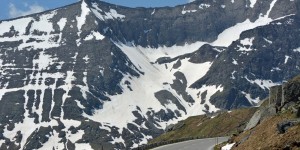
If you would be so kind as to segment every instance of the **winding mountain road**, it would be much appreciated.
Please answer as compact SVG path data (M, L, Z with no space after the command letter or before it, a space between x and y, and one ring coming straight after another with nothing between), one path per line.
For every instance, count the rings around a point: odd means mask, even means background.
M213 138L201 139L188 141L172 144L167 145L163 146L153 149L154 150L212 150L213 148L216 144L217 142L218 144L227 141L229 137L219 137L217 138Z

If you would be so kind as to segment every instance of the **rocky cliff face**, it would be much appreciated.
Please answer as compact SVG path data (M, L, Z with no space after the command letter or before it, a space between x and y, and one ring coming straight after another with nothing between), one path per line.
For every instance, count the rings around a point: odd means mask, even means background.
M257 100L261 99L267 96L269 87L276 85L293 77L299 72L298 50L299 44L296 42L299 38L297 30L299 21L294 15L280 20L274 21L268 25L243 32L240 36L240 39L232 43L228 48L228 50L224 51L214 63L208 73L202 78L193 84L192 87L198 88L207 83L222 84L227 89L211 98L211 101L218 106L227 108L234 107L240 107L241 104L250 106L257 102ZM220 97L228 96L229 101L219 101Z
M190 116L221 110L254 105L266 96L269 87L299 73L299 37L296 1L284 0L223 0L219 1L199 0L182 6L157 8L129 8L110 4L95 0L85 0L75 4L45 12L11 20L0 21L0 143L1 149L76 149L96 149L105 148L128 149L145 143L150 139L159 135L167 125Z

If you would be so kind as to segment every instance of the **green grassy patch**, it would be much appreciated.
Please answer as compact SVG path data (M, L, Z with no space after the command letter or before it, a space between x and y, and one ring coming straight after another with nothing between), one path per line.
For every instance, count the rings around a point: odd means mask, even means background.
M207 138L212 137L229 136L235 133L238 133L242 131L244 126L246 125L249 119L250 119L257 109L258 108L244 108L246 109L241 109L235 110L229 113L227 112L220 114L213 118L210 118L205 115L197 116L190 117L184 121L185 125L181 128L174 131L167 132L156 138L149 142L151 143L155 143L165 141L169 141L177 139L192 137L195 138Z

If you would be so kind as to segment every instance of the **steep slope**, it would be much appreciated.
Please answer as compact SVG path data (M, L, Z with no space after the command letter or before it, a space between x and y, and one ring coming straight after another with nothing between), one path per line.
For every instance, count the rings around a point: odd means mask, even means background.
M249 121L245 130L241 133L231 137L231 138L228 142L232 143L232 149L295 149L299 149L300 147L300 101L299 97L300 95L299 91L300 87L300 76L297 76L283 85L272 87L270 97L266 102L268 102L256 112ZM276 97L276 95L281 95L281 97ZM278 86L280 90L278 90Z
M123 43L134 41L135 45L146 47L150 46L155 48L163 46L183 45L186 43L192 43L200 41L207 42L214 42L214 45L219 46L229 46L231 42L238 39L240 32L260 26L265 25L275 19L288 15L295 14L297 10L295 5L296 1L284 0L280 1L276 0L257 1L252 7L250 5L251 1L245 0L238 0L234 1L228 0L215 1L205 0L198 0L186 5L182 5L171 8L167 7L161 8L128 8L119 6L115 6L94 0L89 0L88 4L95 15L101 20L105 20L105 23L102 22L99 27L106 30L106 35L116 41L120 41ZM116 17L120 19L119 21L113 20L106 20L106 18L112 18ZM229 29L225 33L225 29ZM116 16L113 15L117 12ZM239 27L236 29L233 27Z
M50 149L54 146L58 149L62 149L66 147L77 148L90 146L86 140L95 134L102 137L89 141L92 143L101 142L98 144L91 144L93 148L103 142L112 141L113 136L107 135L109 132L98 127L106 128L104 125L97 122L85 121L84 114L93 115L93 110L102 108L103 102L110 99L105 94L110 94L121 93L121 88L117 86L123 77L120 71L135 76L139 76L134 67L124 54L118 51L118 47L114 45L96 30L98 29L96 19L87 6L86 3L82 2L59 9L14 20L1 22L1 118L1 128L2 138L1 142L3 149ZM118 63L123 64L128 64L119 67ZM90 133L92 129L97 131L95 132ZM81 137L85 134L89 136ZM108 69L111 67L116 70ZM117 129L111 129L116 132Z
M260 124L256 127L250 131L244 133L233 138L233 142L238 143L239 143L238 146L233 146L232 150L244 149L247 150L255 149L259 148L264 149L299 149L300 145L299 146L300 134L300 126L299 124L290 128L283 134L278 133L277 124L281 123L289 119L295 119L291 113L285 113L275 116L274 116L265 120Z
M293 20L293 16L286 17L297 12L295 5L296 1L282 0L261 0L256 2L240 0L206 1L199 0L192 3L171 8L129 8L114 5L95 0L85 0L75 4L45 12L15 19L0 22L0 100L0 141L1 149L77 149L85 148L90 149L110 148L127 149L143 144L162 133L166 125L191 116L216 111L220 108L228 108L255 105L247 101L248 94L241 95L231 92L227 92L231 85L240 85L238 81L229 85L233 64L222 63L222 60L239 56L238 54L229 56L235 43L230 43L235 40L240 41L239 36L243 31L266 25L266 28L272 28L268 24L277 18L284 17L276 22L284 24L288 18ZM296 38L297 21L292 21L286 30L275 30L280 34L289 31ZM263 97L267 90L260 89L249 94ZM217 74L221 71L215 68L224 68L224 78ZM298 63L296 58L291 67L296 67ZM235 91L247 91L242 86ZM256 84L249 84L250 88L257 88ZM242 67L238 67L237 71L244 72ZM246 72L250 80L254 79L250 77L251 72ZM290 47L297 47L296 42ZM259 52L254 55L262 57ZM282 61L280 56L276 61ZM239 102L236 98L243 98ZM272 78L273 83L278 81ZM259 32L254 36L260 36ZM259 65L259 61L254 64ZM291 68L295 72L299 71ZM235 103L230 102L235 99Z
M178 123L174 125L169 125L169 131L150 141L150 144L163 142L181 139L188 138L204 138L219 137L230 136L239 132L242 131L245 126L258 108L244 108L242 109L238 109L231 112L223 112L212 117L212 116L203 115L190 117L185 120Z
M208 73L202 78L193 84L192 87L197 88L201 88L202 85L206 83L219 85L223 85L225 90L215 95L210 99L212 103L221 108L234 108L242 106L250 106L258 102L266 97L270 86L277 85L299 74L299 48L300 46L298 42L299 38L299 19L294 15L282 19L275 21L268 25L243 32L240 36L240 39L234 42L229 46L227 51L225 51L220 55L219 59L215 61ZM219 100L226 97L227 101Z

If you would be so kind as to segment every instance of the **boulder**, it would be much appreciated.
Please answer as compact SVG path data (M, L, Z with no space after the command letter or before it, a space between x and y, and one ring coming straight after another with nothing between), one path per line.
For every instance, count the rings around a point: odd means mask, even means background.
M185 123L181 121L179 122L178 123L174 125L175 124L171 124L166 127L165 132L169 132L172 131L177 130L183 127L185 124Z
M185 124L185 123L181 121L179 122L174 126L173 130L177 130L183 127Z
M249 130L253 128L259 124L261 118L262 112L262 110L257 110L249 121L244 130L244 131Z
M175 125L173 124L168 125L165 129L165 132L169 132L172 131Z
M296 125L300 124L300 119L296 119L298 120L290 120L284 121L278 124L277 125L277 129L279 133L279 134L283 134L284 133L290 128Z
M300 98L300 76L298 76L296 77L287 83L286 84L284 87L284 95L285 103L294 102L298 102L300 101L299 96Z
M261 109L263 109L262 116L261 120L263 120L267 118L268 117L269 117L273 116L277 114L277 110L275 105L270 105L264 108Z
M298 118L300 117L300 102L295 103L297 102L289 102L287 103L282 107L280 111L282 112L289 111L291 111L294 115L295 113L295 117Z
M257 110L247 124L244 130L244 131L249 130L255 127L256 126L262 121L268 117L270 117L276 115L276 108L275 104L271 104L273 105L270 105L266 107L262 106L259 110Z
M284 104L281 109L281 111L284 111L293 109L293 105L294 106L297 104L294 102L289 102L285 104Z

